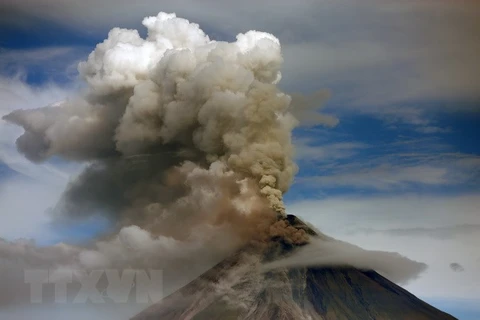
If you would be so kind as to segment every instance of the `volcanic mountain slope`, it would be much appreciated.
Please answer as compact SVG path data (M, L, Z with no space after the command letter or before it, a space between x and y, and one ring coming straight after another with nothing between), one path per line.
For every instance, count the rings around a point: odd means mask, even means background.
M374 271L362 271L351 267L307 268L285 268L267 272L258 272L261 261L268 261L276 257L286 255L296 247L280 238L276 238L267 245L254 244L220 263L198 278L173 294L135 316L132 320L171 320L190 319L195 320L262 319L289 319L362 320L371 319L380 320L384 319L395 320L447 320L455 318L429 305ZM316 233L292 215L285 220L291 225L304 230L311 235Z

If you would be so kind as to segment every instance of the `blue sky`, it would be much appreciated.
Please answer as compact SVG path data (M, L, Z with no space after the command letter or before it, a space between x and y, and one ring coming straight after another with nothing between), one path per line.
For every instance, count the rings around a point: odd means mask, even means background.
M138 22L144 15L153 15L160 11L176 11L178 15L196 22L215 40L232 40L237 33L252 29L270 31L280 39L285 60L281 87L287 92L309 94L319 89L328 89L331 98L318 107L322 112L338 118L338 124L332 127L302 125L293 132L300 171L285 198L289 211L303 217L330 235L369 249L396 251L410 258L427 263L430 269L406 288L436 306L462 319L480 319L480 276L480 253L476 247L480 237L480 129L480 73L478 59L478 15L480 8L475 2L423 1L402 5L391 1L369 0L361 5L353 1L320 1L317 5L303 0L293 8L284 0L275 7L250 1L220 5L208 0L202 7L190 0L184 3L141 1L136 5L116 6L113 0L76 4L72 1L41 0L35 4L14 0L6 2L0 21L0 115L15 109L40 107L59 101L82 85L78 80L76 67L114 26L139 28L141 34L145 33ZM52 224L43 212L55 203L69 179L80 171L82 165L57 158L36 166L18 155L14 147L15 137L22 131L2 122L0 129L0 193L0 207L7 219L13 207L20 212L18 220L13 219L9 229L0 227L0 237L11 239L18 237L33 237L42 245L63 241L76 242L87 239L108 227L105 221L93 220L70 225ZM36 208L12 200L32 193L39 194ZM464 272L454 272L449 266L453 261L463 266ZM33 226L26 227L23 221L27 216ZM29 218L33 211L41 211L36 218Z

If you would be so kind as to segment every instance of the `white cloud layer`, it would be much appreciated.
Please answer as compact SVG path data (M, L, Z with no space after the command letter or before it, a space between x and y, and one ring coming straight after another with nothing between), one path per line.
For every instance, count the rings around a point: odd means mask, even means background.
M285 87L313 91L321 87L333 88L334 98L350 108L362 107L362 113L371 108L372 112L379 112L378 105L396 104L413 100L444 99L478 100L480 67L477 61L480 45L478 41L480 4L475 1L458 3L445 0L396 1L392 0L368 0L360 2L352 0L326 1L316 1L304 0L293 2L282 0L272 4L250 0L240 2L231 0L221 2L210 0L200 2L191 0L175 1L164 1L142 0L118 6L116 0L94 1L79 1L42 0L33 2L25 0L8 0L2 2L5 14L0 21L7 24L26 25L30 23L29 15L38 17L72 27L80 32L96 30L104 33L113 25L134 27L141 17L156 11L170 11L202 24L212 36L232 37L239 32L251 29L263 30L275 34L282 41L285 58ZM8 15L13 11L28 14L12 22ZM451 110L476 107L467 107L456 104L446 107ZM336 92L341 87L344 93Z
M264 267L265 271L277 268L288 267L310 266L317 267L345 265L354 267L363 270L375 270L390 280L403 285L416 278L427 268L426 264L411 260L395 252L377 251L368 251L349 243L328 238L322 235L322 237L312 239L310 243L300 249L292 255L282 259L268 263Z
M404 195L377 197L344 197L297 202L287 206L288 212L304 218L322 231L338 239L355 244L369 250L395 251L411 259L424 262L429 266L427 271L421 275L419 279L409 284L406 288L418 296L449 299L467 299L480 296L480 284L478 274L480 270L480 255L477 245L480 241L480 229L474 227L480 224L478 209L480 205L480 194L458 196L438 196ZM450 265L454 261L464 268L464 272L453 272Z
M313 132L305 137L294 140L296 151L296 159L305 166L302 174L295 179L296 184L318 189L328 189L346 187L351 189L386 192L399 191L405 192L420 187L424 190L442 190L440 188L478 190L480 178L480 156L473 154L457 152L456 146L443 143L438 137L411 139L404 138L397 141L381 144L367 144L356 141L331 143L324 138L339 139L338 136L321 131L321 136Z
M358 142L343 142L322 144L316 143L315 138L298 138L294 139L295 153L296 159L301 160L320 162L334 161L335 160L349 158L355 155L358 151L369 147L367 144Z
M330 175L306 178L299 178L299 181L305 181L319 188L326 187L350 187L380 190L407 189L408 185L415 184L432 185L432 186L448 184L447 175L447 169L424 165L412 166L401 166L381 165L373 168L363 169L358 172L341 173Z

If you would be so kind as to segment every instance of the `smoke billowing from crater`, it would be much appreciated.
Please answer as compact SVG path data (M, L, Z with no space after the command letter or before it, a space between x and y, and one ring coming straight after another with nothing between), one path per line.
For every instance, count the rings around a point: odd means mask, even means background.
M276 221L278 213L285 214L282 196L289 187L297 170L293 157L291 132L298 122L291 113L292 98L278 89L277 84L281 78L282 55L279 41L271 34L253 31L238 35L235 42L212 41L197 25L172 14L161 13L142 20L149 33L144 40L136 30L114 28L78 68L80 76L86 85L84 89L61 103L32 110L17 110L5 116L5 120L22 126L26 132L16 140L18 150L33 162L41 162L55 156L69 160L87 162L88 166L65 190L53 213L59 219L79 219L98 214L106 215L113 223L116 231L85 248L63 246L50 248L48 262L42 259L42 248L36 249L33 243L3 243L2 258L11 261L11 252L27 252L24 266L54 266L71 268L146 267L177 271L182 269L206 269L253 238L261 243L273 235L292 236L292 242L303 237L290 230L282 231Z
M24 127L25 132L17 141L18 150L32 161L42 161L55 155L68 159L93 161L94 165L71 188L78 190L83 187L78 185L100 176L104 184L106 178L118 179L119 165L114 160L143 156L144 161L154 162L145 174L158 182L160 174L188 159L203 168L220 164L237 175L255 181L262 195L267 199L274 210L284 213L282 194L287 191L297 170L292 158L291 132L297 122L289 111L292 99L275 86L281 78L282 55L279 41L271 34L253 31L238 35L235 43L212 41L197 25L172 14L161 13L157 16L145 18L142 24L149 30L146 39L141 38L136 30L115 28L110 31L106 40L98 45L85 62L80 63L78 69L81 77L87 84L86 91L54 107L16 111L3 118ZM130 188L139 181L116 181L116 185L124 183ZM75 198L67 192L67 200L74 202ZM154 160L146 159L145 155L154 156Z
M282 55L279 41L271 34L253 31L238 35L236 42L213 41L195 24L171 14L162 13L142 20L149 33L144 40L136 30L114 28L77 69L86 84L84 90L58 104L31 110L17 110L5 116L5 120L23 127L26 132L16 140L18 150L33 162L41 162L53 157L89 163L87 168L67 187L53 212L58 219L78 219L98 214L106 215L115 224L115 232L104 236L87 247L60 245L40 249L30 242L8 242L0 240L0 263L13 267L75 269L116 268L162 268L171 283L165 283L167 292L192 279L250 241L261 244L280 236L287 244L304 244L309 240L306 231L292 227L276 216L286 213L282 197L288 189L298 168L293 161L292 130L298 123L293 114L308 118L310 124L336 125L337 119L316 112L315 100L326 96L325 92L306 97L285 94L276 86L281 79ZM341 256L341 264L348 264L348 257Z

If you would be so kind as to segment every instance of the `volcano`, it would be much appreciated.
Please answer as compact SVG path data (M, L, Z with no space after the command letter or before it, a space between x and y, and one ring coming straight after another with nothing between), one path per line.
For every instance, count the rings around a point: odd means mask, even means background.
M257 319L286 319L359 320L373 319L378 320L446 320L457 319L426 303L373 270L361 270L348 266L283 268L267 271L259 271L258 262L268 261L291 254L302 244L294 244L281 237L275 237L267 244L250 244L232 256L224 260L202 275L179 290L141 312L130 320L181 320L185 319L200 320ZM294 215L288 215L284 220L290 226L303 231L310 236L322 237Z

